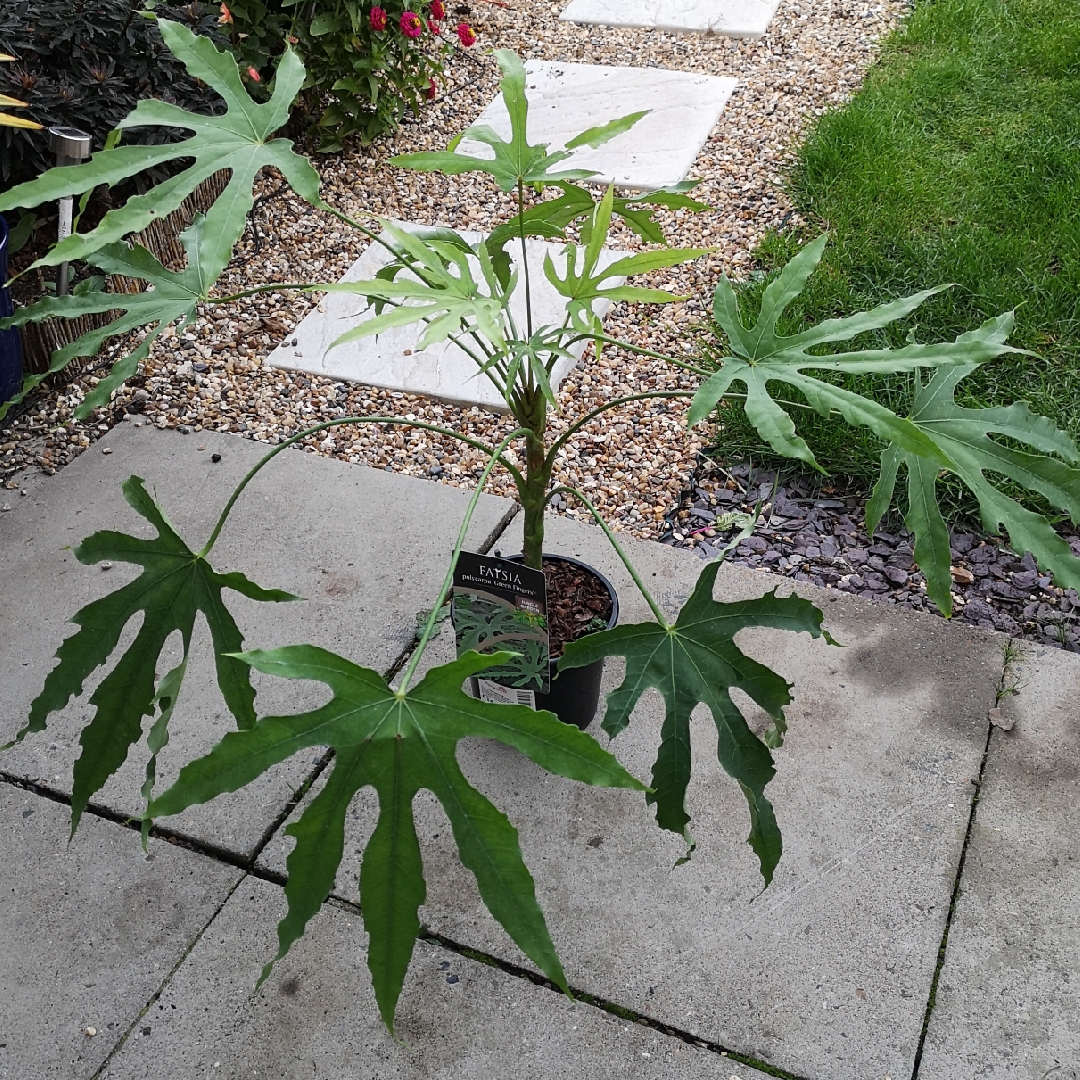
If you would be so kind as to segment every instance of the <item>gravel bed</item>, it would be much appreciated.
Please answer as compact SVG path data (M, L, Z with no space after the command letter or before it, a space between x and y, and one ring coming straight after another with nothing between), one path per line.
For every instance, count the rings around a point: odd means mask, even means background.
M925 580L913 562L913 535L904 527L892 533L879 528L872 538L865 532L864 498L822 495L805 482L777 483L776 473L738 464L728 470L702 458L676 506L667 514L661 543L694 550L704 558L713 557L733 541L760 503L759 524L728 556L732 562L886 603L939 614L937 606L927 598ZM1080 653L1080 597L1075 590L1056 587L1049 576L1039 572L1032 555L1017 556L997 537L984 538L972 532L953 531L951 539L954 617L983 628ZM1080 556L1080 533L1067 537L1075 555Z
M653 274L651 283L692 297L662 310L619 304L608 317L608 330L637 344L678 354L690 349L718 275L745 273L761 235L791 214L780 185L781 171L810 119L852 94L874 53L874 43L906 10L905 0L834 0L826 5L784 0L763 40L578 26L557 21L564 3L519 2L507 7L478 2L467 16L481 34L480 47L512 47L528 58L656 67L737 77L741 83L690 175L703 181L697 193L714 210L698 215L664 212L661 219L673 243L716 249L692 266ZM34 399L33 408L0 434L0 482L13 491L24 467L56 471L120 419L140 416L161 427L237 432L271 444L320 419L346 415L404 414L495 441L507 428L505 419L416 397L264 368L263 359L289 333L319 298L280 292L204 309L195 328L157 343L139 375L87 424L70 417L94 376ZM328 202L357 218L373 213L462 228L485 228L513 212L508 200L485 178L406 173L385 163L396 152L444 146L449 137L473 120L497 92L497 68L478 48L454 57L441 98L391 139L318 160ZM585 488L615 528L654 538L708 431L686 435L685 401L629 404L599 418L566 447L557 479ZM260 181L260 201L234 261L218 286L221 296L264 282L337 279L364 248L364 237L282 191L277 176ZM363 425L337 429L308 441L310 452L469 486L482 465L479 455L446 437ZM589 357L563 384L553 431L603 400L651 389L688 389L691 384L676 369L610 348L598 362ZM626 232L612 236L612 246L636 248L636 238ZM507 478L495 476L489 490L512 495ZM561 511L580 518L584 511L570 505Z

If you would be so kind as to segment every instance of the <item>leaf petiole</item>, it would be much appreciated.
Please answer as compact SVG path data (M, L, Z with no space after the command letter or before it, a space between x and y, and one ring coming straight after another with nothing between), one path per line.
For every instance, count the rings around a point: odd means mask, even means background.
M219 536L228 516L240 495L257 473L281 451L309 436L325 429L346 424L380 423L414 427L453 437L483 452L489 456L495 455L493 460L508 470L519 484L524 482L519 470L501 455L501 449L493 449L482 442L453 430L415 420L411 421L398 417L375 416L371 417L349 417L339 418L321 423L296 434L276 446L251 468L229 498L205 546L197 553L200 558L206 558ZM490 470L485 470L484 477L485 481ZM520 429L512 437L521 434Z
M659 624L667 629L671 627L659 606L647 588L612 531L589 499L577 488L561 485L549 491L547 502L557 494L566 493L572 494L576 498L586 507L602 529L629 573L638 589L648 604Z
M439 612L446 600L453 582L453 575L475 510L487 479L495 465L500 461L502 453L513 439L529 435L528 429L520 428L508 434L492 452L489 461L479 479L463 519L443 584L429 615L418 643L402 676L396 695L399 700L406 696L409 685L439 619Z

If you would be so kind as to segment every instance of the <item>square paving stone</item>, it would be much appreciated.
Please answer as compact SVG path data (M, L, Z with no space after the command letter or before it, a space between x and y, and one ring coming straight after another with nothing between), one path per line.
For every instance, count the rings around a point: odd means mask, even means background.
M338 651L355 661L385 672L413 639L417 614L430 606L438 592L470 492L287 449L258 474L239 501L210 557L217 570L240 570L262 586L281 588L307 599L299 603L264 604L227 591L226 600L250 648L308 642ZM119 485L132 473L142 476L181 535L194 547L202 546L236 482L271 448L231 435L202 432L186 436L125 422L54 477L28 477L28 497L10 500L14 509L0 516L0 588L5 598L5 617L0 624L0 668L6 673L0 703L0 745L22 727L77 609L134 578L137 569L127 564L82 566L69 549L97 529L108 528L149 537L151 527L125 503ZM284 762L245 790L162 822L194 838L246 857L253 852L319 758L313 751ZM158 769L159 791L173 781L181 765L207 752L234 723L217 690L208 630L200 616L193 639L192 658ZM50 719L48 729L0 755L0 773L38 782L68 794L80 730L93 713L87 700L101 676L94 676L83 695ZM259 715L308 709L327 697L321 688L254 674ZM146 754L142 743L94 800L120 814L139 815ZM483 548L515 507L511 501L483 495L472 524L471 543ZM163 675L180 656L176 634L158 670ZM129 626L119 645L125 648L136 632Z
M1075 1080L1080 1078L1080 847L1080 655L1022 643L1022 658L1009 673L1019 692L1002 700L1001 715L1013 730L993 729L984 777L919 1075L922 1080Z
M475 360L449 340L418 351L417 344L425 329L423 324L393 328L379 335L331 348L332 343L348 330L374 316L363 297L347 293L330 293L302 320L288 340L274 350L265 361L270 365L434 398L467 407L476 405L495 412L508 412L503 397L486 375L479 374ZM535 327L563 324L565 299L551 286L544 274L544 257L549 254L561 276L566 272L562 245L529 240L527 246ZM392 257L381 245L372 243L342 277L342 281L370 280ZM572 356L558 360L550 377L555 389L585 350L583 341L571 348ZM524 335L526 309L524 283L520 281L509 306ZM599 264L605 267L628 253L604 249ZM611 302L599 299L592 309L603 318ZM482 238L480 232L460 233L471 244ZM516 267L520 258L518 246L507 246ZM475 280L484 281L477 262L472 260ZM623 278L611 278L611 287L623 283Z
M641 795L586 787L544 774L517 753L495 742L463 741L457 754L466 773L514 822L555 942L573 985L770 1065L815 1080L910 1076L959 858L1001 664L1000 644L991 635L834 593L799 586L825 610L826 625L845 648L778 631L743 631L739 645L794 683L788 735L769 790L786 845L774 882L763 894L754 856L744 841L750 825L743 797L716 764L713 721L699 708L692 726L696 768L687 801L697 848L689 864L673 866L686 847L658 829ZM431 931L525 967L529 965L482 906L472 877L458 864L445 814L428 792L415 800L429 894L422 918ZM649 612L599 529L556 517L547 523L548 550L584 559L607 575L618 589L622 622L641 621ZM641 574L671 617L688 596L703 564L695 555L654 544L623 540ZM664 713L659 695L650 690L611 749L636 776L648 781ZM361 849L374 824L375 798L366 790L351 809L337 894L355 902ZM737 600L791 585L769 575L727 566L719 576L718 599ZM291 840L278 834L262 854L266 867L283 873ZM518 550L521 533L515 522L495 544L505 552ZM622 664L613 661L604 675L604 692L616 688ZM753 727L763 730L767 720L744 698ZM596 721L590 730L607 745Z
M417 943L396 1014L396 1042L381 1025L371 989L361 919L353 912L326 905L259 991L254 990L262 966L276 951L275 925L286 909L280 889L251 877L243 882L146 1015L149 1034L130 1039L102 1073L101 1080L188 1080L193 1077L236 1078L387 1080L554 1080L606 1076L636 1080L763 1080L764 1074L650 1029L644 1028L426 942Z
M650 190L674 184L685 179L738 82L734 79L656 69L609 67L583 64L530 61L526 63L529 142L549 144L551 150L560 150L579 133L636 112L650 110L629 130L596 149L585 147L575 150L568 167L595 170L595 182L612 183L619 187ZM476 123L490 125L502 138L510 138L510 119L500 95L482 113ZM494 152L484 144L463 140L460 151L489 159Z
M661 0L572 0L559 17L564 21L618 27L642 27L678 32L702 32L734 37L759 37L764 35L779 4L778 0Z
M67 808L43 797L0 782L0 855L4 868L0 900L0 1080L89 1080L126 1032L242 876L240 870L153 838L144 854L137 832L87 814L70 846Z

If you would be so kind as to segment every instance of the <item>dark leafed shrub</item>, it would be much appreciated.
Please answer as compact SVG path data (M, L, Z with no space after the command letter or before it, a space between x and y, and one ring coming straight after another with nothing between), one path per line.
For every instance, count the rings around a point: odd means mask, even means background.
M12 54L17 61L0 66L0 91L27 101L33 118L44 126L73 126L91 133L93 150L101 149L110 130L133 109L139 98L156 97L196 112L216 112L222 107L218 95L190 76L165 47L155 22L140 14L144 0L3 0L0 4L0 51ZM33 178L56 162L48 147L48 132L1 128L0 133L0 184L7 187ZM217 37L218 7L194 2L183 7L159 6L158 13L184 23L197 33ZM185 136L184 132L158 128L125 130L124 142L158 143Z

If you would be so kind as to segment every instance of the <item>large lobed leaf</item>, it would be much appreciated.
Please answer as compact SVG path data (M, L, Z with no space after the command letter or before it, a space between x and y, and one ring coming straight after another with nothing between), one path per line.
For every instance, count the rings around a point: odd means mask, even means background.
M490 344L504 349L506 328L502 317L510 297L495 275L482 244L474 248L452 230L429 230L427 235L418 235L398 227L388 219L380 219L389 243L400 257L372 280L354 282L344 281L318 287L320 291L356 293L376 302L390 302L395 304L338 337L331 347L379 334L390 328L426 321L428 325L418 344L419 350L444 340L452 334L479 332ZM489 291L484 293L476 280L468 257L476 254ZM398 272L407 269L410 273L398 279Z
M72 801L72 832L91 798L123 764L131 746L141 738L143 718L154 715L156 703L162 712L148 734L151 757L144 791L148 796L153 783L156 755L167 740L167 727L184 674L196 615L201 612L210 628L215 652L217 679L226 704L241 729L255 724L254 695L248 667L233 655L242 648L243 637L223 601L222 590L228 588L256 600L277 602L298 599L287 592L263 589L239 573L218 574L181 539L139 477L131 476L122 486L127 503L158 531L153 540L101 530L84 540L73 552L81 563L122 562L142 566L142 573L132 582L81 609L71 620L81 628L57 649L58 664L49 672L42 690L32 704L28 721L9 746L46 727L47 719L82 691L85 680L108 660L129 620L141 614L142 621L134 641L89 699L96 712L79 737L82 751L74 766ZM183 660L158 683L155 669L168 638L177 631L182 635Z
M448 175L472 172L483 172L493 177L503 191L513 191L519 183L540 184L587 178L595 174L589 170L574 169L551 172L553 167L572 157L572 151L565 150L549 153L547 144L529 145L527 138L527 116L526 79L524 67L519 57L511 50L501 49L493 52L503 74L499 87L511 121L511 140L503 140L488 125L474 125L455 138L448 150L408 153L392 157L389 163L420 171L440 171ZM596 146L626 129L643 114L637 114L614 122L603 129L592 129L578 137ZM455 148L463 137L491 146L494 156L489 159L458 153Z
M95 356L106 338L129 333L143 327L149 328L141 342L114 363L108 375L87 395L76 411L76 417L84 418L95 408L107 405L112 391L137 371L138 363L148 355L151 345L167 325L176 323L180 329L194 321L197 304L206 297L230 257L231 248L222 247L210 221L198 214L179 239L188 257L184 271L170 272L145 248L117 242L87 256L89 264L109 275L119 275L145 283L145 290L133 293L92 291L72 296L49 296L27 307L17 309L12 318L0 322L0 329L54 317L72 318L116 310L118 317L104 326L93 329L53 353L48 371L26 377L19 393L0 407L0 418L50 374L63 369L74 357Z
M1068 514L1075 525L1080 522L1080 450L1050 419L1031 413L1025 401L1002 407L974 409L957 406L954 395L960 382L976 368L972 363L942 369L916 394L911 420L950 462L948 470L958 476L979 500L984 529L993 534L1003 527L1007 530L1011 546L1021 553L1029 551L1041 567L1051 571L1060 586L1080 589L1080 561L1044 517L1026 508L1004 494L987 474L1004 477L1039 495ZM867 509L867 529L872 533L891 503L900 464L907 469L908 510L905 521L916 537L914 556L925 574L928 595L946 616L952 612L949 533L936 500L937 464L894 445L882 452L882 471ZM990 437L995 434L1038 451L1029 454Z
M258 171L268 165L278 169L301 196L314 206L324 206L319 194L319 176L308 161L294 152L290 140L271 138L287 121L291 105L306 78L304 68L297 55L287 48L279 63L270 100L259 104L244 89L235 59L207 38L195 34L181 23L159 19L163 41L193 77L211 86L228 105L225 114L214 116L199 115L158 100L145 99L120 123L119 127L162 126L191 130L192 136L184 141L154 146L129 145L98 152L82 165L52 169L37 179L0 194L0 211L18 207L33 207L118 182L161 163L193 159L190 166L106 215L97 227L85 234L72 234L32 265L42 266L83 259L176 209L199 184L221 170L230 170L229 184L207 215L216 258L224 266L235 242L241 237L253 201L252 184Z
M705 565L691 596L672 625L655 622L625 625L586 636L566 646L559 669L585 666L603 657L625 656L626 670L622 684L608 695L603 728L613 738L624 730L639 699L651 687L661 692L667 708L648 801L655 804L658 825L688 837L685 795L691 772L690 718L699 702L709 707L718 733L717 752L721 766L741 787L750 809L751 827L748 841L758 857L764 881L769 884L782 852L781 835L764 789L775 773L769 746L778 746L786 729L783 708L790 703L791 683L743 653L733 639L739 630L750 627L768 627L822 635L822 614L813 604L796 596L777 597L775 591L760 598L733 603L715 602L713 592L720 560ZM775 721L764 742L752 732L728 691L739 687Z
M630 129L646 112L637 112L585 131L568 141L564 150L548 154L548 144L529 145L527 127L528 107L525 69L519 57L510 50L496 50L494 55L502 71L501 91L511 122L511 139L503 140L488 125L474 125L452 140L447 150L406 153L391 158L389 163L418 171L439 171L449 175L480 171L492 176L503 191L511 191L520 184L558 188L562 193L558 198L538 203L491 231L486 242L491 257L499 263L506 244L522 235L565 240L567 225L593 215L593 196L571 181L588 179L596 174L590 170L572 169L553 172L551 168L573 157L572 150L583 145L595 148ZM697 182L684 182L656 191L613 200L612 211L646 242L661 244L665 240L655 221L655 207L700 212L708 207L686 194ZM494 156L487 159L460 153L455 148L465 138L491 146Z
M268 651L255 651L239 657L260 671L288 678L324 682L334 697L319 709L297 715L263 718L250 730L230 733L205 757L185 766L175 784L151 803L152 815L171 814L248 784L268 768L305 748L329 745L337 752L327 784L286 832L297 840L288 860L287 913L278 928L279 951L262 976L288 951L329 894L342 856L346 813L355 794L368 784L378 791L379 820L363 854L360 878L361 911L369 937L368 962L381 1015L392 1032L395 1008L420 926L418 912L426 893L412 807L414 796L422 787L434 792L447 813L462 862L475 875L484 903L521 949L562 989L568 988L512 824L462 773L455 755L460 738L492 738L513 747L550 772L595 785L641 790L643 786L588 735L544 712L523 707L482 703L461 692L464 679L510 658L510 652L484 656L471 652L431 671L409 692L395 692L380 674L317 647L299 645Z
M746 386L745 412L754 427L775 452L819 466L785 409L770 396L769 382L778 382L798 389L812 407L825 415L836 409L848 423L867 426L883 439L944 468L951 464L934 440L908 418L902 418L875 401L805 373L806 369L847 373L899 373L958 364L979 364L1008 352L1021 352L1004 343L1013 320L1010 312L951 342L925 344L910 343L901 348L865 349L820 356L807 353L812 347L843 342L886 326L907 315L946 286L930 289L848 317L827 320L800 334L784 336L777 333L777 323L790 303L799 295L824 252L827 234L804 247L765 290L757 323L749 329L742 322L734 289L725 277L714 293L714 318L728 336L733 356L724 357L721 368L707 379L695 394L687 419L691 426L710 416L735 381Z

